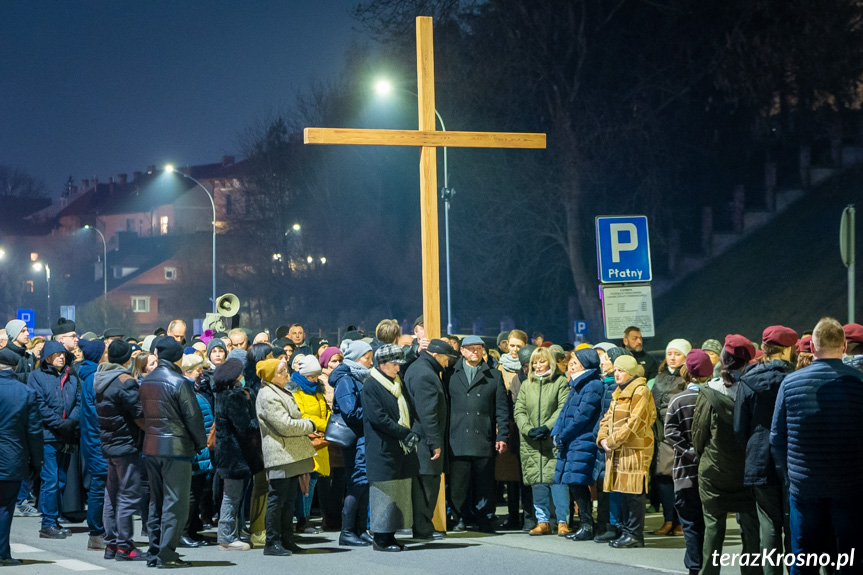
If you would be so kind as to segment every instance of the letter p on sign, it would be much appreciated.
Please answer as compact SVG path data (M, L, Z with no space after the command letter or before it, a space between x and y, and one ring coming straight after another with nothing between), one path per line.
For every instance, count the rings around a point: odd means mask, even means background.
M612 262L616 263L620 263L620 253L624 251L632 251L636 249L638 245L637 232L636 225L629 223L610 223L611 242ZM624 242L621 241L621 234L625 232L628 233L628 241Z

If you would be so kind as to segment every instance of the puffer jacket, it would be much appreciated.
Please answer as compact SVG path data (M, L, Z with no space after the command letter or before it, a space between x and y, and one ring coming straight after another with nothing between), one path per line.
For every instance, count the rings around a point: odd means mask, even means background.
M293 395L273 384L264 381L256 399L256 410L262 438L263 458L265 467L269 469L313 458L316 453L307 435L315 431L315 425L311 420L303 419Z
M198 389L196 389L196 397L202 413L204 426L205 435L209 436L210 430L214 422L214 411L208 400L207 395ZM205 447L195 455L193 462L193 475L201 475L209 473L213 470L213 464L209 447Z
M215 411L216 439L216 467L221 477L228 479L245 479L261 470L257 468L257 459L252 448L253 436L259 433L259 425L252 408L250 395L241 387L234 387L216 392ZM202 419L201 430L204 428Z
M165 360L159 360L157 367L142 380L140 388L140 396L143 410L145 435L143 446L143 455L192 460L195 454L206 447L207 438L204 432L203 416L191 383L184 378L179 368L174 364Z
M680 373L680 367L670 372L667 367L657 374L651 391L653 396L657 415L656 420L658 424L654 426L656 446L655 458L656 462L655 474L665 476L672 476L674 456L674 451L670 442L665 441L664 428L670 398L685 389L685 383Z
M595 429L602 415L601 408L604 386L596 369L590 369L577 374L568 384L570 388L568 397L551 432L560 447L555 470L554 483L581 485L593 484L593 471L597 451Z
M775 460L781 469L787 469L790 493L802 497L823 497L828 494L858 493L863 475L863 410L863 379L858 371L844 364L838 359L816 359L811 365L788 375L780 388L772 424L770 442Z
M81 390L80 381L71 366L74 357L70 352L65 352L66 364L61 373L50 364L42 364L39 369L31 372L26 383L36 392L44 428L43 437L44 441L70 445L77 443L79 432L79 419ZM48 342L45 346L52 354L65 349L57 342ZM49 349L49 344L56 343L60 350Z
M302 418L309 419L315 424L315 431L324 432L330 417L330 411L322 392L309 394L299 388L293 381L289 381L286 387L292 394L300 411ZM329 453L328 446L318 449L314 461L315 465L313 471L322 476L330 476Z
M359 364L346 359L332 371L328 378L328 384L334 389L332 412L341 414L346 424L354 433L357 437L356 445L343 450L344 456L353 460L353 470L348 480L352 485L363 485L368 483L365 454L365 443L363 417L362 390L363 381L370 371Z
M601 449L601 443L604 438L612 451L605 456L606 467L603 487L603 491L637 494L647 491L649 470L654 448L654 437L652 429L656 416L656 410L651 393L644 378L639 377L634 379L622 389L618 386L613 393L611 405L601 420L597 436L597 444Z
M519 391L514 410L515 421L521 436L520 451L523 483L527 485L540 484L551 484L554 480L556 461L552 439L550 433L569 394L569 387L565 376L556 370L549 376L539 377L532 373L523 383ZM532 439L528 435L532 428L547 426L550 435L544 439Z
M100 444L103 457L119 457L140 454L144 433L139 424L143 425L143 413L140 399L138 382L131 375L129 370L121 365L106 362L99 365L98 370L94 376L95 407L100 431Z
M743 374L738 385L734 411L734 432L739 444L745 447L745 461L744 484L748 486L765 485L780 485L780 480L770 450L769 439L776 399L782 382L795 368L791 363L781 360L772 360L767 362L755 364Z
M859 354L857 355L848 355L844 356L843 361L844 364L857 370L863 375L863 355Z
M598 435L600 423L610 407L612 400L613 394L617 387L613 375L603 378L603 388L600 413L600 417L596 424L594 431L594 438ZM605 453L603 449L598 449L596 455L593 474L595 480L600 481L604 481L606 462Z
M0 481L12 481L19 482L29 478L31 469L38 470L43 466L43 431L39 409L39 404L35 391L19 381L14 369L0 369Z
M80 421L81 438L80 442L86 471L92 475L107 475L107 462L102 452L100 438L100 430L96 408L94 384L94 376L99 364L86 359L78 365L78 373L81 383L81 398Z

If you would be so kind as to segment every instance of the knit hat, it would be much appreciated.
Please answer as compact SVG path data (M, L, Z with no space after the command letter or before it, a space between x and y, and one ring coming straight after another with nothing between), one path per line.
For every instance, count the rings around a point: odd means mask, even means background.
M379 365L385 363L392 363L400 365L405 363L404 352L398 345L392 344L386 344L381 346L375 351L374 356L375 363Z
M0 349L0 365L10 366L13 367L17 367L20 357L8 347L3 347L5 348Z
M115 364L124 365L131 359L132 351L132 346L124 341L122 340L113 340L108 347L108 361Z
M224 388L236 381L243 374L244 368L243 364L238 358L229 358L223 363L216 367L213 374L213 383L216 388Z
M681 338L677 338L669 342L666 348L666 354L670 349L674 349L680 351L685 357L691 351L692 347L689 341Z
M849 343L863 343L863 325L856 323L849 323L842 327L845 333L846 341ZM8 333L8 327L7 330Z
M11 342L15 340L20 334L23 330L27 328L26 324L24 321L17 319L13 319L8 322L5 327L8 336L8 340Z
M508 339L510 331L503 331L498 334L496 343L497 343L498 347L503 341Z
M799 340L796 345L798 353L803 352L812 353L811 335L807 335Z
M338 347L330 346L321 353L319 364L323 368L327 367L333 356L338 355L345 356L342 352Z
M144 338L141 347L144 351L152 353L153 351L153 343L158 337L154 335L149 335Z
M227 359L235 359L239 360L244 368L247 360L247 352L242 349L236 348L231 350L228 354Z
M105 350L105 345L103 341L97 339L95 340L79 340L79 346L85 360L98 364L103 355Z
M607 353L611 348L616 347L615 344L608 342L601 342L599 343L594 345L592 349L600 349L606 352Z
M748 362L754 358L756 353L755 348L749 339L739 334L728 334L725 339L724 350L731 355Z
M685 364L688 372L694 377L698 378L709 377L713 375L714 367L707 352L702 349L693 349L687 355Z
M614 367L621 369L633 377L639 377L639 365L636 359L630 355L622 355L614 361Z
M536 350L536 346L531 344L527 344L520 348L517 355L518 359L521 364L526 364L530 362L530 358L534 350Z
M329 342L327 338L315 337L311 337L313 338L309 338L309 346L313 354L317 353L318 349L324 344L329 345Z
M344 353L345 359L356 361L370 351L372 351L370 344L362 341L354 341L345 339L342 343L342 349Z
M290 330L290 326L282 325L276 328L275 335L276 339L281 339L286 338Z
M793 329L779 325L767 327L763 332L762 337L762 343L785 347L789 347L795 345L798 339L798 335Z
M173 337L167 336L162 336L153 342L153 348L159 360L165 360L174 363L180 360L183 355L183 349L180 343L176 341Z
M306 355L301 358L299 362L299 368L298 370L301 375L305 377L316 375L320 375L322 373L322 369L318 360L314 355Z
M286 354L283 348L278 346L272 348L272 357L274 358L278 358L282 356L287 355Z
M598 369L600 364L599 355L595 349L579 349L574 352L575 356L585 369Z
M629 351L622 347L615 346L607 351L608 356L613 365L615 361L620 357L624 355L633 355Z
M722 350L722 344L718 340L714 339L708 339L701 345L701 350L705 351L709 351L719 355Z
M64 334L72 332L76 332L76 326L75 322L67 320L66 318L61 317L55 325L51 329L53 335L55 336Z
M271 383L277 371L280 360L276 359L267 359L256 363L256 375L262 380Z
M227 350L226 346L223 341L219 338L213 338L207 343L206 354L207 358L209 358L211 351L216 348L221 348L227 356Z

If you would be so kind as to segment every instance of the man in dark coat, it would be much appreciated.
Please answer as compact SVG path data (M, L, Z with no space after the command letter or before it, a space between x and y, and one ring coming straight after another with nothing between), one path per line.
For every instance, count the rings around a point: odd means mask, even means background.
M449 480L453 509L459 520L454 531L465 531L468 523L476 523L481 532L494 532L493 522L495 507L494 454L506 452L509 431L508 420L507 394L500 370L493 369L483 361L483 341L477 336L467 336L462 342L461 348L462 354L447 382L451 400L450 411L449 450L451 456Z
M623 344L625 349L633 356L644 369L644 377L648 381L656 377L658 372L658 364L656 359L649 353L644 351L642 334L641 329L635 326L629 326L624 332Z
M28 375L35 367L35 359L31 354L27 352L27 344L30 342L29 331L25 323L21 320L16 319L8 322L5 329L8 339L5 349L14 352L17 362L13 369L17 377L22 383L26 383Z
M183 353L182 345L169 336L163 336L155 341L154 346L158 359L158 366L141 381L140 395L145 423L145 435L143 449L146 461L150 490L150 499L148 527L150 542L148 566L168 568L189 566L187 562L180 559L176 550L189 509L189 497L194 454L206 447L207 439L204 431L203 416L191 383L183 377L179 366Z
M0 436L4 440L0 445L0 566L20 566L21 562L11 557L10 540L11 525L18 492L22 482L29 476L31 470L37 470L42 467L43 447L42 425L36 393L17 379L15 372L19 357L14 351L0 348Z
M420 474L412 479L412 503L414 519L413 534L415 539L429 540L443 535L434 531L432 520L440 489L440 477L444 470L444 458L442 457L447 425L447 400L441 374L456 357L455 352L451 346L441 339L434 339L407 370L405 377L405 385L417 412L417 421L422 439L417 448L420 470Z
M138 561L145 560L147 556L136 548L133 541L134 529L134 514L139 508L142 496L142 475L144 464L141 454L143 415L137 381L132 377L128 368L131 361L132 347L121 340L115 340L108 346L108 361L100 364L94 377L95 407L98 418L102 454L107 458L106 490L104 500L105 558L110 559Z

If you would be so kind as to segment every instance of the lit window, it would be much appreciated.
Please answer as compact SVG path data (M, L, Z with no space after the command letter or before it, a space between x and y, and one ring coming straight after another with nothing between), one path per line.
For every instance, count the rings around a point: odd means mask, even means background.
M160 221L160 235L164 235L168 234L169 218L168 216L161 216Z
M148 313L150 310L150 296L132 296L131 301L132 311L136 313Z
M32 280L28 280L24 282L25 287L24 291L27 293L34 293L34 283Z
M166 280L175 280L177 276L177 271L175 267L165 267L164 270L164 276Z

